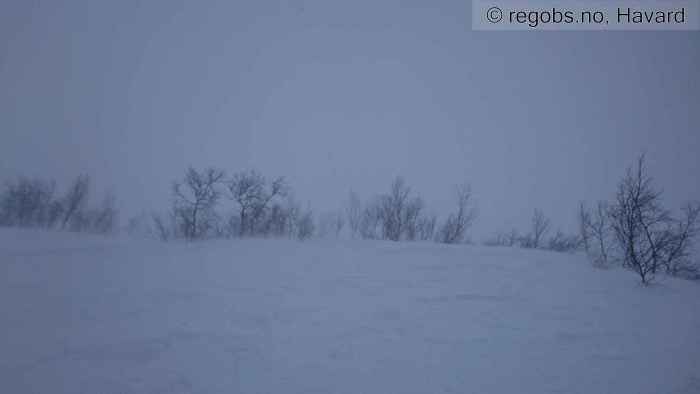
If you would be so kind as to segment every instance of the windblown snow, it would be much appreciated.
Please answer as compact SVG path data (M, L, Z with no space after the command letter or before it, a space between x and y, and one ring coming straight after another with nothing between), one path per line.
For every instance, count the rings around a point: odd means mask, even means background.
M666 278L645 289L629 271L594 269L580 256L513 249L388 242L243 240L167 244L56 233L0 229L0 393L353 393L616 393L700 393L700 286L696 283Z

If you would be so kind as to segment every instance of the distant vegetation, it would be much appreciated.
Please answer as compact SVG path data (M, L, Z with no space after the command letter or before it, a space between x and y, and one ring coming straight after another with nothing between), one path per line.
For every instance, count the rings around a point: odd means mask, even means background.
M523 236L515 230L497 234L484 244L492 246L516 246L526 248L539 248L557 251L570 251L583 250L594 265L600 267L622 266L638 274L643 284L649 284L659 272L689 279L700 279L700 269L694 243L700 233L700 203L689 203L682 207L676 215L663 206L661 192L654 186L645 166L645 158L642 154L634 167L630 167L618 185L613 201L600 201L591 209L584 203L580 204L578 213L579 225L578 235L567 235L559 231L549 238L550 222L541 211L535 209L530 231Z
M388 192L379 194L363 203L355 193L351 193L344 209L315 215L309 205L305 207L293 197L293 190L283 177L268 178L254 170L238 172L228 176L223 170L208 168L200 170L189 167L183 177L172 184L172 205L167 211L134 218L129 221L128 229L135 232L144 231L163 241L178 239L197 240L213 238L252 237L284 237L304 240L313 237L340 237L344 232L353 238L399 241L433 241L445 243L459 243L464 241L467 232L477 216L470 189L466 184L455 189L455 211L438 227L437 215L428 213L425 202L413 192L402 177L396 177L391 184Z
M0 226L34 227L65 230L78 232L111 233L116 229L118 215L114 195L108 194L98 205L92 205L90 201L91 193L91 179L86 175L79 175L62 193L53 180L32 179L24 177L6 183L4 188L0 194Z
M694 243L700 231L700 206L697 202L685 204L675 215L663 205L661 191L654 186L652 178L647 173L643 154L634 167L630 167L619 184L614 199L610 202L598 202L594 209L589 209L582 203L579 210L580 231L584 249L593 263L599 266L620 265L637 273L644 284L649 284L660 271L671 275L700 280L700 268L693 254Z
M283 177L268 178L254 170L237 172L229 175L223 170L212 168L197 169L190 167L172 185L170 206L163 212L142 215L129 220L125 230L131 233L144 233L164 241L181 239L191 241L215 238L276 237L304 240L313 237L348 237L371 240L408 241L430 241L447 244L469 243L468 234L477 217L477 210L471 189L465 182L453 188L454 208L441 222L403 177L395 177L386 192L377 194L364 201L351 191L343 209L316 215L308 204L304 206L294 198L293 189ZM483 245L515 247L566 252L584 251L596 267L618 265L636 272L644 284L650 283L659 272L691 279L700 279L700 266L693 260L694 242L700 232L700 203L687 204L675 216L662 205L661 194L647 174L644 159L641 155L635 167L627 169L612 202L598 202L592 209L581 203L578 210L579 227L577 235L553 230L551 223L541 209L534 209L529 229L524 234L514 229L494 235ZM53 181L21 177L6 184L0 195L0 226L37 227L81 232L110 233L116 230L118 216L114 196L109 193L97 206L89 202L91 182L87 175L79 175L62 193Z
M567 234L559 230L550 236L551 228L551 222L540 209L535 209L532 217L529 232L522 234L514 229L507 232L499 233L484 242L485 246L498 246L519 247L529 249L543 249L561 252L574 252L580 250L583 246L581 238L575 234Z

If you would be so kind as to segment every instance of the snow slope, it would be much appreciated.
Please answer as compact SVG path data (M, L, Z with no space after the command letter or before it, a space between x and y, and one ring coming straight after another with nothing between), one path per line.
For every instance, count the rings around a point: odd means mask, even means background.
M700 285L670 278L651 288L642 288L631 272L595 270L579 257L562 254L495 248L350 241L304 243L270 240L218 241L189 244L165 244L43 232L0 229L0 393L447 393L700 393Z

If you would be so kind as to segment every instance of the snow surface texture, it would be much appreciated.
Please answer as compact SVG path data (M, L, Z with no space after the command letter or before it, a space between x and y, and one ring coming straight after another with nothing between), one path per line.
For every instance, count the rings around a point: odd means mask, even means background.
M670 278L650 288L641 287L633 274L619 270L597 270L577 256L512 249L352 241L302 243L276 240L217 241L188 244L165 244L41 232L0 229L0 393L383 393L700 393L700 285Z

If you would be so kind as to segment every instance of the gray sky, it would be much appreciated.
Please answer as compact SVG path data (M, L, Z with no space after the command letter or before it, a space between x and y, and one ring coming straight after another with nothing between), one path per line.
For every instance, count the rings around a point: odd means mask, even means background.
M339 207L351 188L364 197L386 189L393 175L402 174L438 213L444 213L452 184L466 180L472 184L480 207L477 235L526 225L534 207L541 207L560 228L573 226L576 202L611 197L617 180L637 154L646 150L651 168L671 204L700 197L700 32L471 32L470 1L177 1L50 1L4 0L0 6L0 181L22 174L66 180L83 171L94 175L98 190L114 189L126 214L166 207L171 183L188 165L220 167L230 171L254 167L269 175L287 175L301 201L308 201L319 211Z

